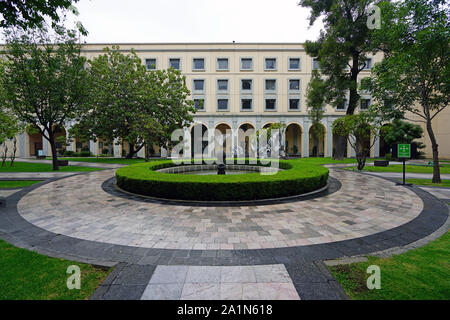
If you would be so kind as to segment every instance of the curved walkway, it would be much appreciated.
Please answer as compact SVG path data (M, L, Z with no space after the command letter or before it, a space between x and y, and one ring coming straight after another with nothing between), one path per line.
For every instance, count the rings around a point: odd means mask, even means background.
M376 252L410 244L429 235L442 226L448 218L448 207L432 195L416 187L396 186L394 182L369 175L331 169L331 175L342 182L342 189L323 197L292 203L249 207L211 208L162 205L117 197L105 192L101 187L102 182L113 176L113 170L79 174L69 177L48 180L19 191L6 198L6 208L0 208L0 237L15 245L51 256L89 263L117 267L91 298L106 299L167 299L212 298L327 299L343 299L345 294L320 261ZM198 283L197 276L201 276L202 283Z
M80 239L145 248L218 250L280 248L333 242L363 237L397 227L415 219L423 209L423 202L413 192L381 179L342 171L331 171L331 175L342 182L342 189L332 194L321 198L284 204L244 207L225 207L215 208L145 203L131 199L115 198L102 190L102 183L115 175L113 170L69 177L65 179L49 183L31 192L21 199L18 205L18 212L30 223L52 232Z

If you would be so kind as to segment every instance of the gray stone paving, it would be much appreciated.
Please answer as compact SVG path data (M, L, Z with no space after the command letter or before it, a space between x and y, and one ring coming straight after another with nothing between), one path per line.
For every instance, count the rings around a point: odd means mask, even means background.
M18 205L18 212L31 223L52 232L82 239L122 245L151 248L201 250L232 250L291 247L334 242L363 237L400 226L417 217L423 208L422 200L409 190L382 179L349 172L331 170L329 174L341 181L342 187L339 191L321 198L284 204L238 207L195 207L149 203L114 197L104 191L100 185L114 175L114 170L106 170L70 177L47 184L34 190L21 199Z

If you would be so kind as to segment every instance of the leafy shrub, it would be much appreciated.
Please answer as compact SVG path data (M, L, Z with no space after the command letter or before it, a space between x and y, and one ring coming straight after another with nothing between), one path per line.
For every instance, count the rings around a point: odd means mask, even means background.
M91 156L91 152L89 151L80 151L82 152L78 153L78 156L81 157L89 157Z
M115 173L118 186L127 191L138 194L160 198L205 201L231 201L265 199L298 195L316 190L326 185L328 178L328 169L318 165L301 163L296 160L280 160L279 165L282 170L273 175L263 175L259 173L251 173L239 175L190 175L163 173L154 170L175 166L172 161L159 161L147 163L143 163L121 168Z
M70 150L65 150L67 151L64 151L63 155L69 157L74 156L75 154L75 152Z

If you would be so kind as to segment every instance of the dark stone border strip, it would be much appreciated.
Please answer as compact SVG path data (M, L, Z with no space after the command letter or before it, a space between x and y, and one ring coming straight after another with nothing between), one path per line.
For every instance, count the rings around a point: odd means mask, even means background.
M317 190L304 194L286 197L269 199L242 201L197 201L179 200L155 198L131 193L124 190L117 186L115 177L109 179L102 184L102 188L105 192L118 197L126 199L149 203L153 203L166 205L185 206L216 207L228 207L251 206L271 205L295 202L309 200L329 195L338 191L343 185L336 179L332 177L328 177L328 182L326 186Z
M419 216L404 225L369 236L337 242L304 246L268 249L228 250L193 250L145 248L117 245L80 239L53 233L38 227L25 220L17 211L17 204L20 198L41 185L60 179L51 179L29 187L14 194L7 198L6 208L0 211L0 237L17 246L27 248L49 256L65 258L71 260L99 265L111 266L111 263L117 263L122 262L143 265L257 265L266 264L296 264L311 261L335 259L347 256L366 254L406 245L422 238L432 233L445 223L448 216L448 206L430 194L416 187L408 187L413 191L424 201L424 207Z

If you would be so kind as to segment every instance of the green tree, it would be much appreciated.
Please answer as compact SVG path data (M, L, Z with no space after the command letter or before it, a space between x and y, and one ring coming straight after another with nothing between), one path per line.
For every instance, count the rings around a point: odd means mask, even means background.
M370 154L370 150L373 146L377 138L379 131L379 124L373 112L367 111L368 112L363 112L353 115L347 115L334 121L332 128L333 132L342 136L347 136L348 141L355 151L358 165L358 170L362 170L365 166L367 155Z
M380 130L380 134L383 138L386 144L390 146L393 144L415 144L418 150L424 148L425 146L423 143L413 140L422 138L423 134L423 129L418 125L398 119L394 119L392 123L382 126Z
M409 116L412 114L425 124L432 148L434 166L432 182L441 183L440 173L438 144L433 127L433 120L448 106L450 98L450 58L449 51L450 33L449 8L445 1L435 0L406 0L400 3L391 4L387 2L381 4L382 19L383 23L381 29L375 32L376 38L385 54L385 59L374 67L371 88L372 95L379 101L375 104L380 117L387 119Z
M80 118L76 130L78 134L83 131L92 138L101 137L111 141L115 139L124 140L129 143L129 151L126 157L131 158L145 146L146 137L148 137L148 127L141 125L144 118L148 124L150 118L155 119L158 124L158 136L157 141L163 144L167 144L173 130L184 127L192 121L191 112L195 112L192 101L186 100L190 93L185 84L185 79L178 71L171 69L167 70L147 71L141 60L134 51L126 55L120 52L118 45L111 48L105 48L105 54L96 57L89 63L90 85L89 103Z
M313 140L315 153L313 156L317 156L318 146L319 140L324 134L323 125L322 127L321 121L323 118L325 111L324 104L324 100L326 89L326 84L324 80L320 78L320 76L317 70L313 70L312 77L307 87L306 103L307 105L309 117L312 123L310 130L313 136Z
M5 69L3 78L4 94L1 98L0 103L13 112L21 122L31 125L39 130L42 135L50 143L53 159L53 170L58 170L55 132L68 122L76 118L83 109L82 106L86 101L87 84L85 66L85 58L81 56L78 31L58 28L56 34L43 29L21 32L9 30L6 34L6 43L3 58L5 62Z
M370 0L302 0L298 4L311 10L309 21L312 26L319 16L323 18L324 27L317 41L306 41L305 50L311 56L316 58L320 67L319 73L325 79L324 102L336 106L345 104L345 95L349 92L349 99L346 113L350 115L354 113L360 99L357 80L360 73L366 66L368 55L374 51L371 35L372 31L366 26L372 12L370 8L378 1ZM338 137L337 141L335 157L341 159L344 155L346 137Z
M9 0L7 1L0 1L0 28L6 28L14 26L20 27L24 29L42 27L46 17L49 17L54 24L60 21L60 17L57 10L65 10L71 8L72 4L77 2L80 0Z

